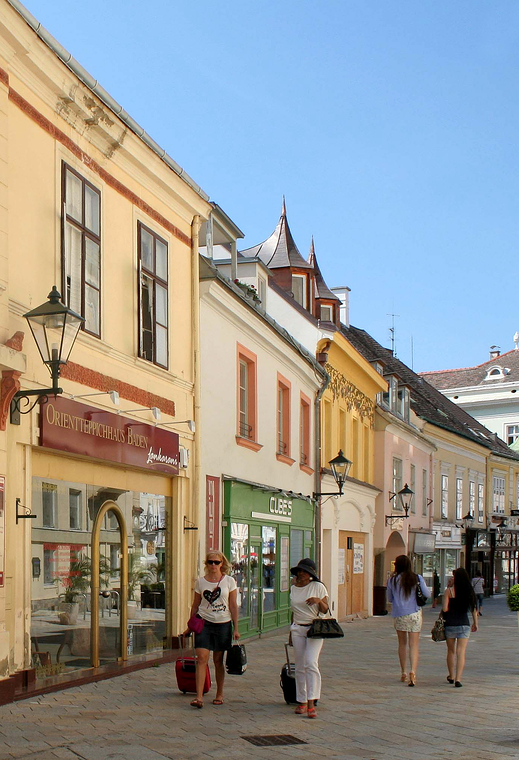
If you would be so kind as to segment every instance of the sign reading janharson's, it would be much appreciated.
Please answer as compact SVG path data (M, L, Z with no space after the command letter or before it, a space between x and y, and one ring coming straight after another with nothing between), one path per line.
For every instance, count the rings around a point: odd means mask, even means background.
M179 436L175 433L63 398L56 398L42 405L40 416L40 445L46 447L81 455L174 475L179 473Z

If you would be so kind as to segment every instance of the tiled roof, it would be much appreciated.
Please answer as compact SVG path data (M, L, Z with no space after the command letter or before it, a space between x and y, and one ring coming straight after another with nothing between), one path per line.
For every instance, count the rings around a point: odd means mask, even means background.
M315 252L313 236L310 251L308 262L313 267L315 278L315 297L321 299L332 300L340 303L340 299L328 287L325 282L320 270Z
M448 399L421 376L413 371L392 354L391 350L383 347L364 330L350 326L341 325L341 332L358 351L370 362L379 361L385 365L384 374L393 374L399 377L401 381L410 387L411 407L416 415L430 423L471 440L485 447L494 453L509 458L519 460L519 452L514 452L497 436L460 407Z
M440 390L481 385L485 387L497 385L501 383L519 381L519 351L514 349L508 352L474 367L419 373L430 383ZM493 379L486 380L488 370L495 366L510 371Z
M278 224L270 237L263 242L253 247L241 251L240 253L244 258L256 257L260 258L266 266L271 269L291 267L302 269L312 269L312 265L303 258L296 245L291 233L286 216L286 212L285 201L283 200L282 212Z

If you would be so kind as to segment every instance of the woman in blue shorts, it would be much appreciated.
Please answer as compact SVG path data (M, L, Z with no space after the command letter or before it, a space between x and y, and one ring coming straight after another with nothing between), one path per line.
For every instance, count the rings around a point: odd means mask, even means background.
M447 648L447 662L448 672L447 681L457 687L462 687L461 679L465 663L466 649L470 633L478 630L478 620L476 608L476 598L468 574L465 569L459 568L453 571L453 577L449 581L443 597L443 614L445 622L445 629ZM472 616L472 626L469 621L469 610Z

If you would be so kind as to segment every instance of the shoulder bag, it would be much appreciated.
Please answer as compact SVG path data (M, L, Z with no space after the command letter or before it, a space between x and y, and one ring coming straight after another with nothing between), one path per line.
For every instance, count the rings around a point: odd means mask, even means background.
M432 640L436 642L446 641L445 628L445 622L443 614L443 611L441 611L439 616L435 622L433 627L431 631Z
M427 599L423 593L421 588L419 575L418 577L417 575L416 597L416 602L419 607L422 607L426 605Z

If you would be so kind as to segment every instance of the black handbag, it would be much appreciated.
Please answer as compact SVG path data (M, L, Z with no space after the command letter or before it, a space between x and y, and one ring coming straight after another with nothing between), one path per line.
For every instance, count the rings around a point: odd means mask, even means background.
M331 617L319 617L314 619L308 630L307 635L308 638L321 638L325 639L330 638L339 638L344 637L344 633L337 620Z
M247 670L247 658L245 646L241 644L235 644L227 651L226 658L226 670L229 675L241 675Z
M416 602L419 607L421 607L425 606L427 601L427 597L425 597L422 591L419 579L417 575L416 597Z

